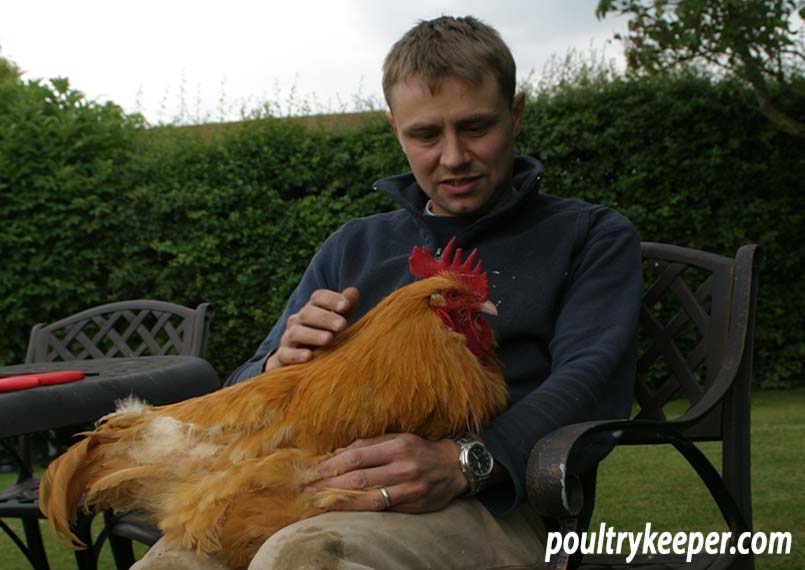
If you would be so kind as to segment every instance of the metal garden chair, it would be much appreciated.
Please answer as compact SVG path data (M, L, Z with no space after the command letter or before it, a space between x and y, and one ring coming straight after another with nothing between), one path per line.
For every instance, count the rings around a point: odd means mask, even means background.
M195 309L156 300L132 300L107 304L89 309L50 324L37 324L32 328L25 363L80 360L102 358L177 355L204 357L212 310L208 303L202 303ZM35 570L50 570L39 527L40 512L37 497L39 478L34 476L31 452L31 435L20 436L17 442L2 441L4 447L18 466L18 477L16 483L0 493L0 526L22 551ZM75 531L91 548L75 553L80 570L95 570L97 563L97 556L107 532L116 558L131 550L131 544L126 535L126 526L122 524L120 535L116 531L116 519L107 516L107 527L94 545L90 530L92 514L79 516ZM4 522L1 518L20 518L23 527L24 541ZM133 521L128 525L135 528L138 524Z
M757 245L742 246L734 259L692 249L653 243L642 243L645 289L641 312L641 352L634 394L637 412L630 420L593 421L562 427L538 442L529 459L528 488L531 503L560 532L581 532L587 529L593 509L597 466L602 457L589 460L590 444L604 439L616 445L672 445L691 465L714 499L734 539L752 528L750 476L750 392L758 268L762 261ZM681 556L640 556L626 565L625 556L571 556L561 551L548 566L553 570L572 568L684 568L688 570L713 569L753 569L753 557L734 553L698 556L689 564ZM694 442L721 441L722 458L721 473L711 464ZM671 400L682 398L687 407L680 417L667 419L662 408Z

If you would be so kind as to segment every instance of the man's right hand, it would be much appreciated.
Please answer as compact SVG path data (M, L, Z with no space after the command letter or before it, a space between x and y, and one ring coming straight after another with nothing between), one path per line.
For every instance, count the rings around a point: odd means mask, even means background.
M296 313L288 317L285 331L281 338L279 347L266 361L264 370L268 371L286 365L306 362L312 358L314 348L326 346L332 342L336 334L346 328L348 324L346 317L357 306L359 299L359 290L353 286L340 293L324 289L316 290L305 305Z

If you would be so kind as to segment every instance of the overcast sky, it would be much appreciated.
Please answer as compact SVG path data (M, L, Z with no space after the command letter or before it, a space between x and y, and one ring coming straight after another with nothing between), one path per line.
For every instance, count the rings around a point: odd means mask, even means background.
M552 55L563 58L571 48L622 60L620 43L607 41L626 26L624 20L611 17L599 22L594 15L597 0L395 0L285 0L281 1L85 0L4 0L0 8L0 51L26 72L25 78L68 77L73 87L99 101L112 100L128 111L142 112L151 123L181 119L186 122L237 118L242 107L253 108L270 100L282 114L287 112L289 95L297 108L304 101L317 112L351 110L356 97L381 101L381 65L388 48L417 21L443 15L474 15L497 28L514 53L520 81L532 72L538 77Z

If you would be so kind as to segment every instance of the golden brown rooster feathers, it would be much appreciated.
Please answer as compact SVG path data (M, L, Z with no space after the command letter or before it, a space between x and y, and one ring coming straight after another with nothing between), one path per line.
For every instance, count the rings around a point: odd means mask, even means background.
M358 439L393 432L409 432L435 439L479 430L506 405L506 389L487 323L477 315L481 305L488 305L486 276L474 262L475 252L462 264L460 248L450 261L452 240L438 263L423 249L415 248L410 260L412 273L423 278L393 292L306 363L279 368L213 393L159 408L129 401L99 421L97 427L50 465L40 484L40 505L61 541L72 548L83 546L69 528L83 495L86 508L141 509L176 545L221 558L234 568L245 567L263 542L284 525L321 513L322 508L355 492L330 490L313 495L300 490L313 479L316 465L331 452Z

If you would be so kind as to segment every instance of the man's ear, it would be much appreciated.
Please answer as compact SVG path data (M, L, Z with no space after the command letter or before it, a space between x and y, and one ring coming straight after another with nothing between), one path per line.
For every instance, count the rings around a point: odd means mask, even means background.
M399 138L398 129L392 113L392 112L387 110L386 115L388 119L392 130L395 136L399 141Z
M525 101L525 93L521 92L515 95L512 106L512 113L514 124L514 137L519 134L522 116L524 111Z

